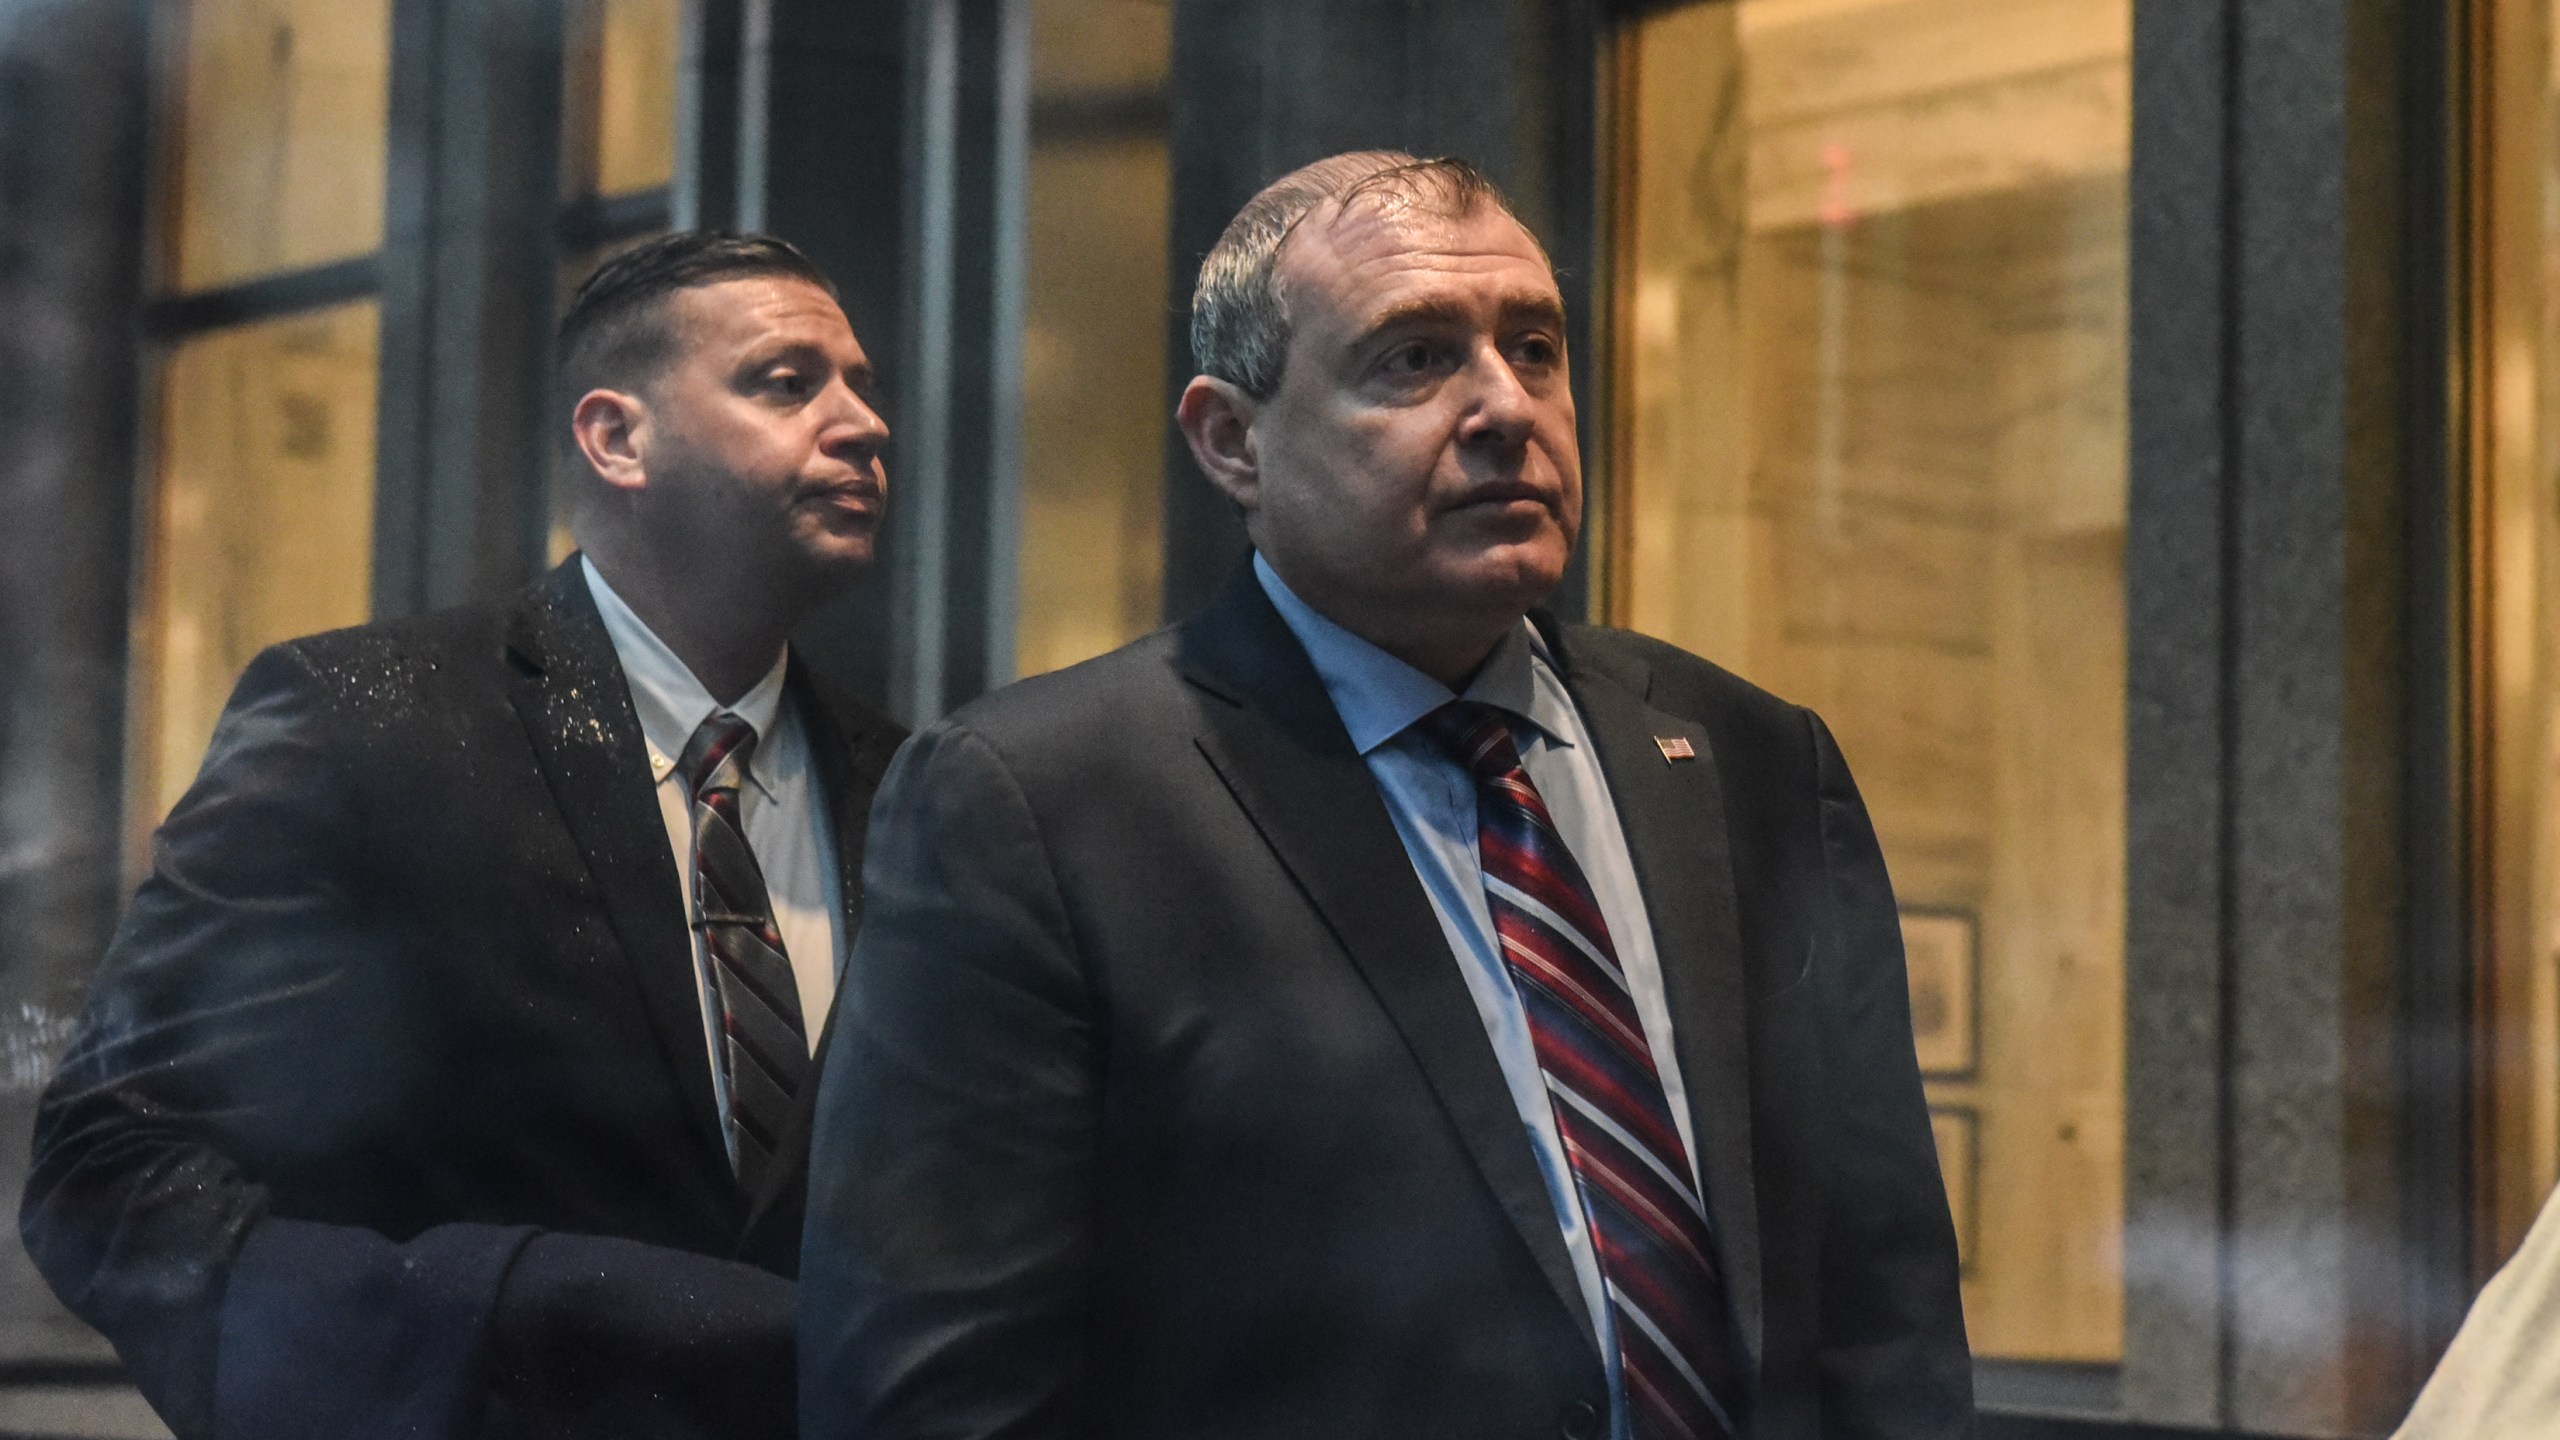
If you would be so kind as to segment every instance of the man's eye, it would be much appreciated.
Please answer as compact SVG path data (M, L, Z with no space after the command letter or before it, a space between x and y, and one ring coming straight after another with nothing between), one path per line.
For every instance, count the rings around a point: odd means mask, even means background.
M1551 366L1559 361L1562 347L1548 336L1531 336L1523 339L1513 347L1515 357L1520 363L1542 367Z
M797 396L807 393L811 387L808 377L801 372L785 370L768 373L766 381L767 388L784 395Z
M1425 342L1410 342L1393 348L1383 359L1382 368L1391 375L1414 376L1428 373L1436 361L1435 348Z

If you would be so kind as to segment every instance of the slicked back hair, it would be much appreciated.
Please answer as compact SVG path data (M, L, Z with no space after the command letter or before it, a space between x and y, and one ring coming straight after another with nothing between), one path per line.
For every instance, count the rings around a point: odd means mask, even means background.
M1283 248L1306 217L1329 202L1343 209L1368 196L1446 218L1465 218L1486 204L1517 221L1517 216L1493 182L1465 160L1447 157L1424 159L1401 151L1356 151L1330 156L1297 169L1266 186L1240 210L1202 261L1191 306L1190 339L1198 372L1234 384L1255 399L1268 399L1280 383L1293 327L1276 268Z
M555 350L558 378L568 404L595 387L637 392L659 376L674 359L680 338L667 302L678 291L736 279L778 275L807 282L837 298L836 287L811 259L789 242L768 235L719 231L684 231L652 238L606 258L578 287L559 325Z

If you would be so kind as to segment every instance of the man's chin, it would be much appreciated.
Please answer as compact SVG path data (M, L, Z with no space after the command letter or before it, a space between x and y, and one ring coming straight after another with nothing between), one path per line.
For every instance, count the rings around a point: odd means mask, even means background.
M1511 547L1474 557L1454 574L1448 587L1450 602L1483 613L1507 612L1522 614L1545 603L1561 585L1570 552L1539 547Z
M830 512L817 523L800 526L790 541L804 563L820 568L850 566L858 569L871 563L877 548L878 521L875 516Z
M828 600L850 588L872 567L876 550L869 535L856 536L831 536L815 540L807 538L777 559L777 567L792 575L795 589L813 605Z

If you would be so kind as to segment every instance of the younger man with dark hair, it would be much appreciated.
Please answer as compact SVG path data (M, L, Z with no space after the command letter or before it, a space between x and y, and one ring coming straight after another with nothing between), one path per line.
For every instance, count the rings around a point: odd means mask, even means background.
M681 233L615 256L580 289L561 328L561 364L581 480L571 523L583 551L510 601L313 636L269 649L243 675L196 783L155 837L154 865L111 946L71 1051L43 1103L21 1223L31 1253L64 1300L112 1339L145 1394L180 1436L788 1436L792 1431L794 1289L812 1057L856 923L866 810L900 731L792 665L784 636L870 561L885 490L869 365L823 275L794 248L765 237Z

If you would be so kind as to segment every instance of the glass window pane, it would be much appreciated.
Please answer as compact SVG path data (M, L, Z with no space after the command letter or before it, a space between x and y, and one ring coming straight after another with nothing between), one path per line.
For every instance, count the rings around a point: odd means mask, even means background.
M177 288L191 291L370 252L381 244L388 102L389 0L193 0L185 7L182 91L173 130L176 198L174 276Z
M1034 0L1023 351L1022 506L1017 663L1020 674L1038 673L1095 655L1157 627L1161 605L1161 485L1166 428L1167 260L1170 182L1165 115L1171 8L1159 0Z
M242 668L266 644L362 621L370 609L378 307L369 301L196 337L177 346L163 369L158 483L147 512L145 601L134 649L139 677L133 806L137 830L156 824L192 780L220 709Z
M674 177L681 0L573 0L568 8L563 163L565 196L616 195L668 185Z
M1966 1260L1966 1311L1981 1355L2101 1363L2122 1355L2125 187L2130 117L2128 0L1739 0L1681 7L1632 24L1621 53L1610 608L1617 620L1702 653L1827 717L1859 776L1903 903L1918 1036Z

